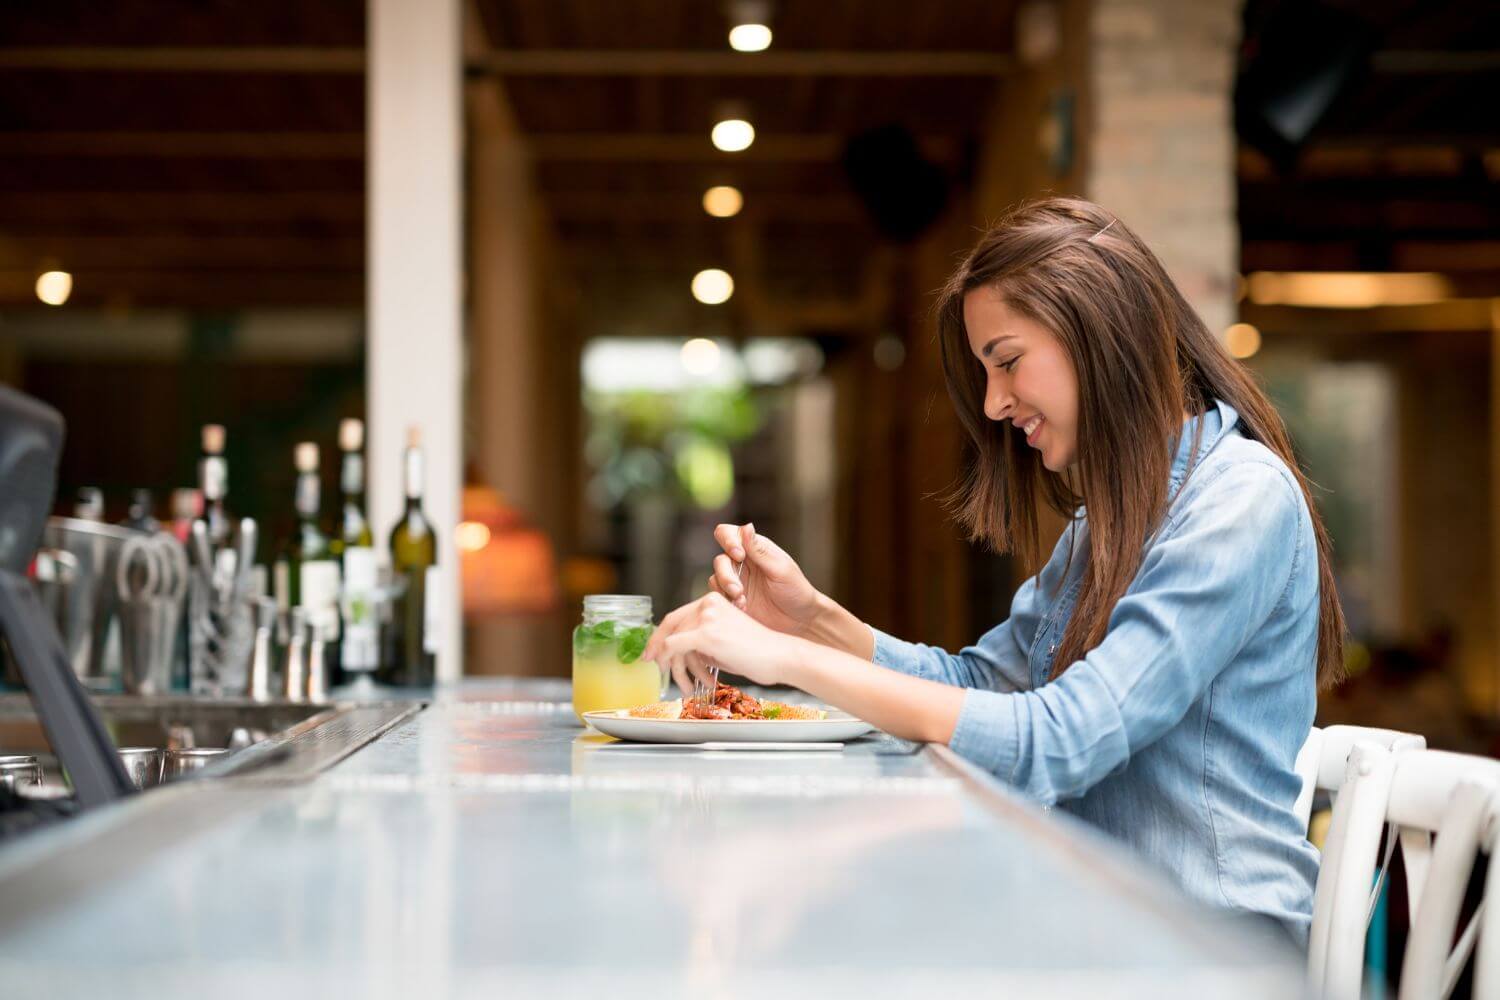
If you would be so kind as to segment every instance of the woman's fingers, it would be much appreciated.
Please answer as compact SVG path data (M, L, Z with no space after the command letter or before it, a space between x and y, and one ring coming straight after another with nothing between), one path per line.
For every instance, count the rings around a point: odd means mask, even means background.
M742 540L741 526L727 523L721 523L714 528L714 535L716 540L730 557L737 562L743 562L746 558L746 552Z
M721 554L713 559L715 590L732 601L743 596L745 591L735 564L727 554Z

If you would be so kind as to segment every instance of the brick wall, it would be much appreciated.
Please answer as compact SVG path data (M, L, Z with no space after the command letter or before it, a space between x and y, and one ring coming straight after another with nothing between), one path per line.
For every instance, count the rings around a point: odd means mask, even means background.
M1089 87L1091 92L1085 188L1088 197L1118 214L1148 242L1212 331L1220 334L1234 320L1239 241L1235 205L1235 143L1232 108L1233 75L1240 32L1240 0L1094 0L1089 17Z

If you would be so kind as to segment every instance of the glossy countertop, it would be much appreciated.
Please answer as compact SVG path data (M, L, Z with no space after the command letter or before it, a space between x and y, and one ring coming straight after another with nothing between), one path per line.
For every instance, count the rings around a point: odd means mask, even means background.
M1072 820L1022 802L945 751L878 736L852 742L843 752L732 753L613 749L577 725L562 681L489 681L439 691L429 706L326 771L293 785L229 778L168 786L0 848L0 997L209 997L790 996L1021 996L1282 997L1300 990L1299 956L1246 927L1189 902L1110 843Z

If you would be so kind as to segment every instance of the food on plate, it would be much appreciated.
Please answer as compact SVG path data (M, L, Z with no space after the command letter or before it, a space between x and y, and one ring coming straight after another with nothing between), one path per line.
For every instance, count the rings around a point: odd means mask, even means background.
M711 703L705 705L688 698L642 706L628 711L629 716L640 718L681 719L700 721L711 720L818 720L826 718L826 711L806 706L760 700L731 685L718 684Z
M669 701L663 701L642 706L628 710L628 716L639 718L668 719L677 719L681 717L683 712L683 702L681 698Z

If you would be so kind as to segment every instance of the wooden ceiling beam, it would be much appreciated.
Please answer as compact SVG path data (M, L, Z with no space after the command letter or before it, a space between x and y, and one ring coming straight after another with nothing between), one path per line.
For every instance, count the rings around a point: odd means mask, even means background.
M332 160L363 158L366 149L364 132L144 132L0 131L0 156L11 157L71 156L76 157L152 157L186 159Z
M526 141L535 160L598 162L703 162L727 164L750 162L827 162L839 160L848 137L840 134L822 133L762 135L746 150L736 153L721 152L712 145L707 134L657 133L559 133L531 133ZM959 156L961 142L958 137L947 135L929 135L918 138L918 144L928 159L950 163Z
M232 224L237 222L294 224L300 222L359 225L364 220L364 198L357 192L325 191L291 191L261 192L224 189L217 191L0 191L0 223L46 223L64 231L71 224L151 223L155 222Z
M245 308L261 306L342 306L361 309L364 299L364 276L362 272L315 272L305 270L257 273L238 270L188 273L139 269L75 274L73 291L66 308L127 304L140 307L157 306L180 308ZM21 306L41 307L35 295L36 272L29 268L21 270L0 269L0 307Z
M543 193L551 215L561 223L605 222L624 217L646 222L660 222L687 225L724 225L725 221L708 216L701 207L701 192L683 192L676 195L655 193L646 195L606 191L552 191ZM867 216L851 196L840 193L801 196L776 193L760 194L748 193L743 213L769 219L781 218L813 223L838 224L861 224Z
M249 272L300 269L315 271L361 271L364 265L364 241L362 237L310 238L291 236L166 236L120 237L63 234L26 237L0 233L0 269L25 270L48 260L75 272L91 270L166 270L192 272L239 268Z
M506 76L694 76L717 77L775 76L852 77L993 77L1013 72L1016 62L1009 54L981 51L799 51L777 50L750 54L730 51L512 49L493 51L468 60L469 71Z
M729 51L514 49L469 53L465 67L470 74L514 76L628 76L991 77L1013 72L1016 61L1008 54L983 51L776 51L748 54ZM186 73L357 74L365 72L366 54L361 47L128 47L80 46L76 47L0 47L0 70L146 72Z
M0 70L163 72L347 74L364 72L366 60L364 48L292 47L89 47L0 47Z

